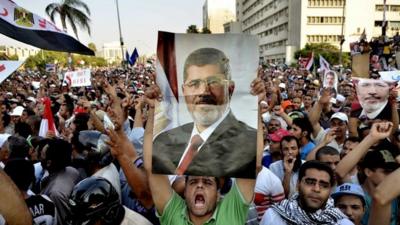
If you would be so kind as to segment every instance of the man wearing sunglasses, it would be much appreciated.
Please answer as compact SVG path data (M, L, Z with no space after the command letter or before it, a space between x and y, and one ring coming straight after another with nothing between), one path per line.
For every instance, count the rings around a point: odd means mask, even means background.
M182 88L183 95L189 112L194 122L189 123L160 134L154 139L153 162L153 173L163 174L194 175L202 175L218 177L224 177L255 178L256 140L256 130L237 120L230 109L230 102L235 86L234 82L231 78L229 60L223 52L214 48L202 48L194 51L186 59L183 71L184 76ZM256 93L264 90L262 82L257 83L253 82L252 93Z
M272 206L266 211L260 224L265 225L307 224L311 225L316 224L323 224L342 225L353 224L339 209L334 207L333 199L330 196L331 190L335 183L334 172L327 164L312 160L305 163L300 167L297 186L298 190L298 194L295 194L291 197L282 201L278 204Z

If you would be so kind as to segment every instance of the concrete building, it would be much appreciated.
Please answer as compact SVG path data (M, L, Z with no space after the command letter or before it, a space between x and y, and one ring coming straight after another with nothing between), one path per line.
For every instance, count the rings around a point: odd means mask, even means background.
M223 24L224 29L224 33L241 33L241 25L239 21L233 21Z
M0 54L4 54L8 56L16 55L18 56L18 60L22 60L22 61L26 60L29 56L33 56L37 54L37 53L41 50L36 48L18 47L12 46L8 46L2 45L4 46L0 46Z
M123 57L125 57L126 48L124 47L123 51L123 55L122 55L120 43L118 41L114 41L116 42L104 43L103 45L100 50L99 49L96 53L96 56L102 57L110 64L117 62L119 62L118 63L122 61Z
M357 40L365 29L368 38L377 37L381 34L381 28L383 17L383 0L320 0L236 0L236 9L237 17L241 24L242 33L256 34L259 38L259 42L260 60L272 62L284 62L288 64L294 61L294 52L304 47L306 43L316 43L327 42L340 47L343 22L343 33L345 40L343 47L343 51L349 51L349 43ZM400 2L395 0L387 0L387 10L386 17L388 24L387 35L391 36L400 29Z
M206 0L203 6L203 27L207 27L212 33L224 33L224 24L232 21L236 21L235 4L235 0Z

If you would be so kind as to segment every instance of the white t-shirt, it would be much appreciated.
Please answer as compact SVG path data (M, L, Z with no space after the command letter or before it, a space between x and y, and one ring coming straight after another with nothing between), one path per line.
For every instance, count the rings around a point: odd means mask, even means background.
M120 225L154 225L146 219L146 218L132 210L131 210L124 206L125 212L124 218Z
M258 219L260 220L265 212L271 205L284 199L285 197L284 191L281 180L272 172L267 168L263 167L261 171L259 172L256 180L255 189L255 194L254 203L256 204L256 208L258 215Z
M322 127L321 128L316 137L314 139L314 137L311 133L311 138L315 144L316 145L317 145L321 142L322 142L325 137L325 136L329 130L329 129L324 130ZM343 144L338 144L336 140L334 138L327 146L333 147L339 151L339 153L341 152L343 148Z
M283 160L279 160L271 164L269 168L280 180L282 184L284 177L284 171ZM293 195L293 194L297 192L298 173L298 171L296 172L292 172L290 180L290 188L289 197ZM303 160L302 163L304 162Z
M272 209L268 209L264 215L260 223L260 225L287 225L286 221L277 213ZM346 218L339 221L338 221L337 225L353 225L355 224L348 219Z
M117 169L113 163L110 164L102 168L92 175L94 177L101 177L107 179L113 186L116 190L121 200L121 188L119 176L119 173Z

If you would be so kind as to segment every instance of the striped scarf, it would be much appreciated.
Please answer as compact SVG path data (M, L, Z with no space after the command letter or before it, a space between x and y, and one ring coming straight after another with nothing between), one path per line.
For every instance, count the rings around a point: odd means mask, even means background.
M290 198L284 200L277 204L271 206L275 211L277 213L289 224L308 225L322 225L320 224L329 225L333 225L338 223L341 219L347 218L339 209L334 207L333 199L329 198L327 202L323 208L316 211L312 213L308 213L304 211L298 203L298 192Z

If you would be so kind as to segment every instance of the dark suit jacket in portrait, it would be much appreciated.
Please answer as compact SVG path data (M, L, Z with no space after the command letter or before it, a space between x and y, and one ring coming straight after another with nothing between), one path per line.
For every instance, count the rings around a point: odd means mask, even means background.
M256 129L250 127L235 118L233 114L229 113L226 117L213 132L197 153L184 174L188 175L203 176L226 177L249 178L255 178L256 158ZM194 123L189 123L162 133L156 137L153 143L152 168L154 174L175 174L175 171L184 152L187 147L193 128Z

